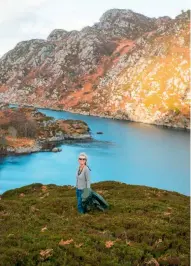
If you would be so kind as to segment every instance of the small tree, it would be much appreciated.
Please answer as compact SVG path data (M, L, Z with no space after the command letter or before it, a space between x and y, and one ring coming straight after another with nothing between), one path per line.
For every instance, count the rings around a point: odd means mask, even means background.
M16 138L17 136L17 131L15 127L11 126L9 126L8 131L9 135Z
M5 137L6 136L0 136L0 154L5 154L7 150L7 141Z
M27 119L27 118L24 113L17 111L19 112L15 112L14 116L12 116L11 122L10 124L9 131L11 131L11 134L16 134L15 138L16 137L30 137L32 138L36 136L37 129L36 122L32 119ZM11 127L11 130L10 129Z

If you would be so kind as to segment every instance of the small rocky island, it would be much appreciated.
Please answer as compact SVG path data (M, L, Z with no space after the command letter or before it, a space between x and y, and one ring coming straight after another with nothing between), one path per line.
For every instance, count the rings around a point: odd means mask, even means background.
M41 151L60 151L56 146L64 141L75 140L90 140L91 138L90 130L88 126L84 121L78 120L56 120L53 118L47 116L36 109L32 107L25 107L9 108L8 105L0 105L0 155L29 153Z

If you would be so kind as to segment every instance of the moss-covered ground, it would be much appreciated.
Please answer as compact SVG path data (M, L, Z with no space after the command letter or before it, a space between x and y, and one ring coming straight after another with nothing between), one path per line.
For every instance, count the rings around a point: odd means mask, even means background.
M111 207L105 212L95 211L82 215L77 213L75 188L70 186L63 186L34 184L5 192L1 197L0 204L0 266L31 266L35 265L42 266L95 266L99 266L162 265L189 265L189 244L190 214L189 210L190 198L181 194L144 186L130 185L117 182L106 181L92 184L92 189L101 194Z

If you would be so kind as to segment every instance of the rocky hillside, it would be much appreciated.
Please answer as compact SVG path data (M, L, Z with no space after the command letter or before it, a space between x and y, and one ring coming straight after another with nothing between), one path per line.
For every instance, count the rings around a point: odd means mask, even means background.
M56 147L57 144L68 140L78 140L91 139L90 130L87 124L80 120L56 120L52 117L48 117L44 114L38 111L34 108L9 108L6 106L0 106L0 154L8 154L13 153L15 154L36 152L41 150L52 151L59 151Z
M104 213L96 210L83 215L77 214L75 188L71 186L63 186L34 184L5 192L1 197L0 204L0 217L1 221L0 232L0 266L15 266L58 265L77 266L81 265L120 266L124 265L135 266L186 266L190 265L189 254L189 231L190 227L189 218L189 197L177 193L144 186L128 185L123 183L106 181L92 184L92 188L106 199L111 208Z
M95 115L104 116L182 128L189 128L189 101L190 97L189 88L189 39L190 31L189 26L190 18L189 12L185 12L173 19L168 17L152 18L136 13L131 10L112 9L104 13L99 22L90 27L86 27L79 31L73 31L69 32L59 29L53 31L46 40L31 40L18 43L15 48L3 56L0 60L0 101L5 102L34 105L44 107L54 108Z

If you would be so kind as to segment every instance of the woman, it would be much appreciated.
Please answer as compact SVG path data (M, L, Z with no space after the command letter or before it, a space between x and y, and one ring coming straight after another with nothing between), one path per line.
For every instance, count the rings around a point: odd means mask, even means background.
M82 205L82 197L83 189L86 188L90 188L90 175L89 170L90 170L88 166L87 165L87 155L84 153L80 153L78 160L79 162L79 167L76 174L76 188L77 204L78 212L81 213L85 213L85 212Z

